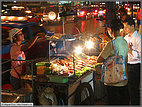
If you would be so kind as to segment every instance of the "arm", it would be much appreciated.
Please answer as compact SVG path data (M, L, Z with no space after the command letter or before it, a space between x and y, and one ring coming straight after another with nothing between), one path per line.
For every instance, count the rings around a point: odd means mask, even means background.
M132 56L134 59L141 58L141 40L137 38L136 38L134 43L133 41L133 45L130 45L129 43L129 55L133 55Z
M101 63L102 62L109 57L112 51L112 46L110 41L108 44L107 42L107 44L99 55L97 61L97 63Z
M25 51L32 47L38 38L38 37L42 37L43 39L44 35L41 33L39 33L34 37L27 43L21 46L21 50L24 51Z
M141 41L140 39L137 43L137 47L136 52L139 54L137 56L141 58Z

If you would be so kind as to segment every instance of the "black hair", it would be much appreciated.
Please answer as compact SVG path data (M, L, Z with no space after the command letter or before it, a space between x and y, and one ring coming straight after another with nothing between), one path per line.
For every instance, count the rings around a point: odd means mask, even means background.
M126 20L133 17L129 16L131 15L126 15L126 17L124 21L121 22L124 23L125 23ZM124 15L123 14L123 16L124 16Z
M108 23L108 27L112 29L110 30L114 31L112 32L117 31L124 28L124 25L122 24L120 19L112 19L110 23L109 25Z
M127 10L125 8L121 8L120 7L119 12L123 12L123 14L127 14Z
M126 18L128 19L124 20L124 23L126 23L131 26L134 25L135 28L135 21L131 18Z

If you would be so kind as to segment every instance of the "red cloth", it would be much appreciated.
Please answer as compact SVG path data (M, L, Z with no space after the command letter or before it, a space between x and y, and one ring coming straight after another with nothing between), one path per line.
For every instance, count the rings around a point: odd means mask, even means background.
M2 89L5 89L12 90L13 88L11 84L4 84L6 85L2 85Z

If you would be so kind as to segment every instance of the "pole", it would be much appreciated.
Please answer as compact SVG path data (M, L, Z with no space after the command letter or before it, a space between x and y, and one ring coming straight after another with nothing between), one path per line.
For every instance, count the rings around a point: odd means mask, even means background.
M49 39L49 50L48 48L49 52L49 55L48 58L49 56L48 60L50 63L50 45L51 41Z
M63 26L62 24L63 28L63 36L65 34L64 27L65 21L65 17L63 17Z
M33 81L34 83L33 78L33 60L31 64L32 76L32 100L34 103L34 86Z
M63 35L65 35L65 25L64 27L65 23L65 16L63 16ZM63 40L63 48L65 51L65 40Z
M73 64L74 74L75 76L75 63L74 52L73 53Z
M103 46L104 49L104 36L102 36Z

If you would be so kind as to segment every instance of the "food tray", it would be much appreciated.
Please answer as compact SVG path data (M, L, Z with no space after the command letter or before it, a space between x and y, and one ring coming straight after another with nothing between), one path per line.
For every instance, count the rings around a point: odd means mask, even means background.
M50 82L61 83L67 83L68 82L68 78L64 76L51 75L50 74L49 80Z
M36 62L37 74L41 75L40 74L44 75L43 74L45 73L46 69L46 67L49 67L50 66L49 62L38 62L37 64Z
M47 62L39 62L35 64L37 65L35 66L45 66Z

